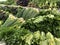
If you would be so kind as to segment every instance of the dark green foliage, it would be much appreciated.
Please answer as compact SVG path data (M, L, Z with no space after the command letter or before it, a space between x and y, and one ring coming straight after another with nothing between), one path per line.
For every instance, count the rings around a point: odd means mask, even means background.
M43 13L39 15L43 15L43 16L38 16L39 17L33 18L26 21L25 24L24 23L22 27L24 27L25 29L28 29L33 32L37 31L37 30L44 31L46 34L47 32L51 32L55 37L60 37L59 32L60 32L60 29L59 28L60 28L60 15L59 15L59 12L55 12L55 13L53 13L53 9L51 13L49 12L49 13L47 12L47 14L45 13L44 14ZM55 11L57 11L55 10ZM45 15L44 14L45 14ZM47 14L48 14L48 15ZM57 33L57 34L56 34Z
M4 5L0 6L0 41L4 40L6 43L6 45L53 45L57 44L55 45L60 45L60 39L57 38L60 38L60 12L57 10L56 5L57 7L56 2L58 0L29 0L31 1L30 4L31 2L34 7L34 5L40 8L36 9L38 8L27 7L24 7L14 5L10 5L13 4L15 4L15 0L9 0L6 2L4 3L8 5ZM29 2L24 2L23 4L22 2L23 6L25 5L26 6L28 5L26 5L24 4ZM23 1L29 1L27 0L20 0ZM39 9L42 8L43 8L43 9ZM49 8L47 9L44 8Z
M60 8L60 0L58 1L57 2L58 8Z
M1 10L0 11L0 20L4 20L5 21L8 17L9 14L5 11Z
M0 7L1 10L6 11L15 15L16 15L18 11L18 7L14 7L4 6L5 7ZM20 9L21 9L21 8L20 7Z
M23 13L25 10L25 8L20 9L19 7L16 15L18 18L22 17Z
M23 38L26 34L30 33L28 30L24 29L19 29L11 27L3 27L4 28L0 28L0 40L2 40L2 39L6 41L7 45L17 45L18 43L18 45L22 43L23 44L24 43L23 40L24 42ZM8 28L8 30L6 29Z
M25 28L30 30L34 32L35 31L40 30L46 32L52 30L52 27L53 19L48 18L41 16L40 17L36 17L38 18L28 20L22 27L26 27ZM47 19L48 19L48 20L47 21Z
M0 28L0 40L4 40L6 42L6 45L42 45L42 44L45 44L45 45L47 44L47 45L51 43L53 44L55 43L55 40L54 40L55 38L53 36L49 31L46 35L44 32L42 32L40 33L40 31L37 31L33 33L31 32L30 31L23 28L21 29L12 28L12 27L3 27L3 28ZM53 43L48 40L50 39L51 41L53 41ZM7 28L10 28L7 30ZM49 41L49 42L48 41Z

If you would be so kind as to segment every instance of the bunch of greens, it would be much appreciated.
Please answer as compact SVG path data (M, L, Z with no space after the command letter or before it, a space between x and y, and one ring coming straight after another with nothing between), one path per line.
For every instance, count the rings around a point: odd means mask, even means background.
M59 38L55 38L49 31L46 35L44 32L37 31L33 33L28 30L24 29L25 28L19 29L18 29L10 27L2 27L4 28L0 28L0 40L4 40L6 43L6 45L43 45L43 44L47 45L51 44L55 45L55 44L59 45L60 43L59 44L60 40L59 42L60 39ZM6 29L9 28L8 30Z
M51 8L57 7L57 2L60 0L32 0L29 2L33 4L34 5L35 5L40 8L44 8L42 9L46 8L46 9L50 7Z
M28 19L22 26L22 28L24 28L30 30L32 32L34 32L38 30L42 31L46 32L44 33L50 32L56 37L60 37L59 32L60 34L60 28L59 30L60 26L60 14L59 16L60 13L58 12L56 11L58 10L53 10L49 12L46 11L42 13L40 13L40 16L38 16L35 18ZM55 13L52 12L54 11ZM45 13L46 12L48 13ZM44 14L45 14L45 15L44 16ZM57 34L56 35L56 33L57 33Z

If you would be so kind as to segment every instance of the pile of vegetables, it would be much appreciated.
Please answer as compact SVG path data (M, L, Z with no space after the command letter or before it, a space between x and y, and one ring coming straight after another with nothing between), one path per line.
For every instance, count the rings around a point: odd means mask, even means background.
M5 41L6 45L60 45L60 13L57 7L58 7L56 3L57 1L58 0L51 1L53 0L30 0L30 1L27 6L29 7L26 7L14 5L10 5L13 4L16 2L12 1L9 3L10 0L9 0L7 1L8 5L1 5L0 8L0 41ZM33 4L32 8L31 6L30 8L29 5L32 6L29 4ZM11 2L15 2L13 3ZM37 7L34 7L35 6Z
M50 7L52 8L57 7L57 4L59 8L60 6L60 0L14 0L10 1L12 0L6 0L8 1L3 2L5 1L1 2L0 3L0 4L13 5L18 5L31 7L37 7L42 8L46 8L46 9Z
M9 30L7 30L6 26L5 28L1 28L0 30L1 32L0 35L0 39L4 40L5 41L7 45L45 45L43 44L48 45L56 45L54 44L59 45L60 45L60 39L55 37L49 32L46 34L44 32L40 32L38 29L37 31L33 33L28 30L24 29L21 29L15 30L15 27L14 30L11 26L10 29L8 26ZM1 30L6 30L4 31ZM11 33L11 34L10 35L10 33Z

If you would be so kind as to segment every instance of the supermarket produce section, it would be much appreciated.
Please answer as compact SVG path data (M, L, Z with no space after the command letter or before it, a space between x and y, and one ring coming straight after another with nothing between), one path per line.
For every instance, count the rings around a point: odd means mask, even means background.
M0 45L60 45L60 0L8 0L4 2L0 2Z

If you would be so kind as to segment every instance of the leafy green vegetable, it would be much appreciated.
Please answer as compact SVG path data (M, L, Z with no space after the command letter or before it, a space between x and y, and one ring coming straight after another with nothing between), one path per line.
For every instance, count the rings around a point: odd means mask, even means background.
M5 27L9 26L14 23L17 19L17 17L16 17L11 14L10 14L8 18L2 26L2 27L6 26Z

